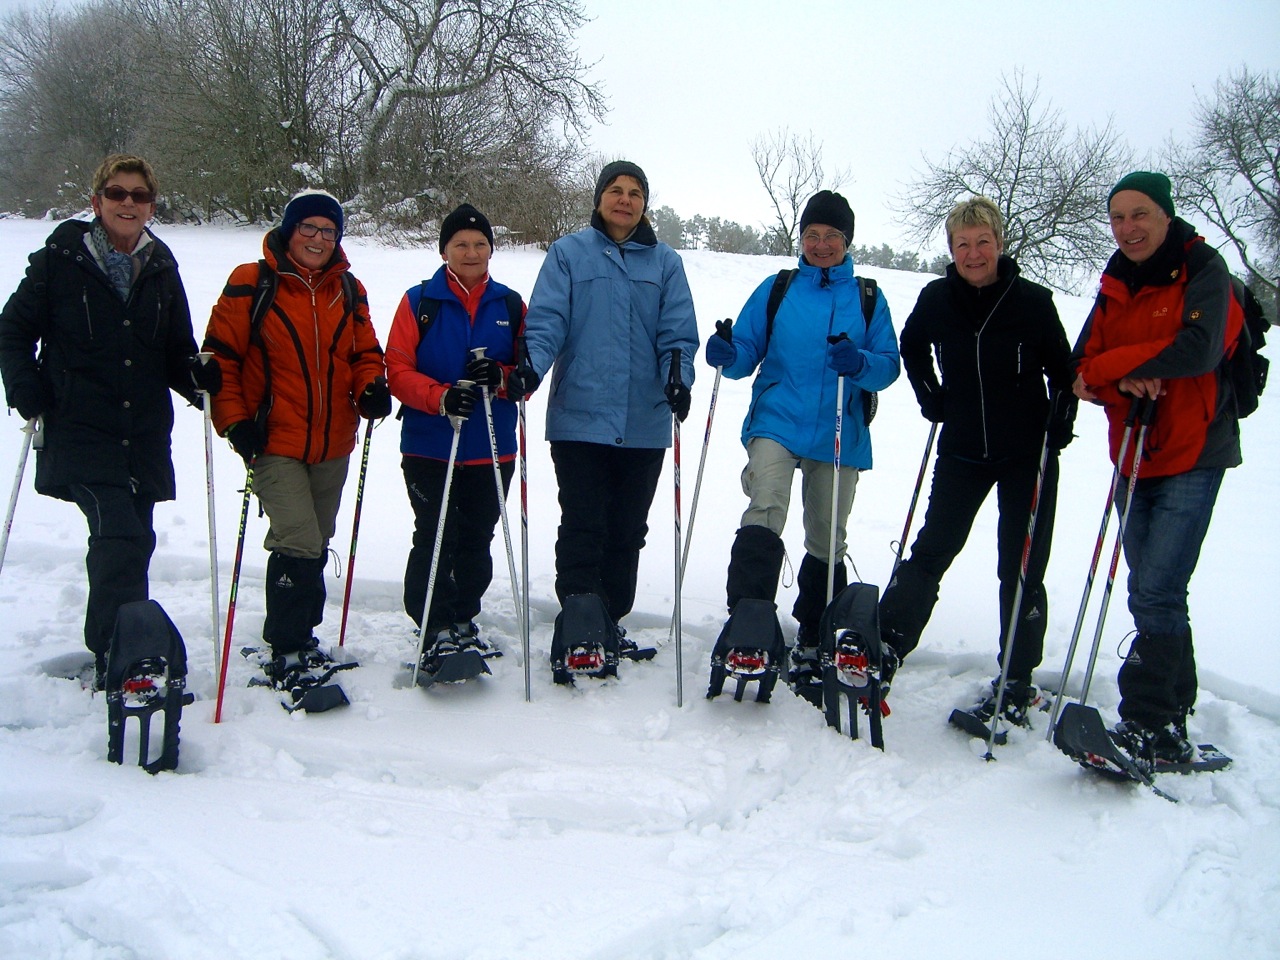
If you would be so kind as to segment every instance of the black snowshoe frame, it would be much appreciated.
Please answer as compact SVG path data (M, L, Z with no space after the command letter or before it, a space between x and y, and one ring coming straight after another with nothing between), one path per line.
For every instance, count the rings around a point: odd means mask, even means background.
M105 687L108 709L108 761L123 765L127 722L132 718L138 722L138 765L151 774L178 767L180 723L183 706L195 700L185 689L187 669L185 645L179 632L160 605L152 600L128 602L119 607L109 653ZM151 753L151 719L157 713L163 714L164 724L160 751L153 757Z
M867 713L871 746L884 750L882 719L889 711L882 697L880 677L882 650L878 615L879 593L877 585L851 582L839 592L825 610L820 622L819 662L821 667L823 708L828 726L840 731L842 726L841 698L847 701L845 712L848 720L844 730L853 739L859 739L858 711Z
M742 701L747 683L757 683L755 702L768 703L787 657L787 646L778 620L776 603L763 599L743 598L736 603L724 625L713 649L707 699L713 699L722 693L726 679L732 677L737 681L733 699L737 702Z

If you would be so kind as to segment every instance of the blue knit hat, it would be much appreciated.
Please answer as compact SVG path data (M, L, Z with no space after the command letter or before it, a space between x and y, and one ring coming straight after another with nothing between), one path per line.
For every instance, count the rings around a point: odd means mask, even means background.
M307 189L299 192L288 202L283 215L281 226L281 235L286 242L290 239L297 225L308 217L317 216L325 217L333 222L337 229L336 241L341 241L343 232L344 222L342 207L336 198L324 190Z

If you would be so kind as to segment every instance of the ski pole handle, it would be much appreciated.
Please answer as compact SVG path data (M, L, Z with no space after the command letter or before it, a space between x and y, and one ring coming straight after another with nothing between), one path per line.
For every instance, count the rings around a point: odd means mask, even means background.
M680 348L672 348L670 351L670 362L668 380L668 385L673 386L677 386L682 385L682 375L680 366L681 358L681 352Z

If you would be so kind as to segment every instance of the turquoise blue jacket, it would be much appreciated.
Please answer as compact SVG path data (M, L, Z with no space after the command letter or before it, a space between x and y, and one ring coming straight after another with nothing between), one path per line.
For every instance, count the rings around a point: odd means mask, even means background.
M557 240L549 249L529 300L525 331L531 363L541 378L555 365L547 395L547 441L580 441L632 448L666 448L672 443L671 412L664 397L673 349L679 349L683 383L693 385L694 359L699 343L692 298L681 259L671 247L657 241L649 224L643 220L631 237L620 245L594 226Z
M868 362L857 378L844 377L840 465L869 470L872 465L871 439L862 412L862 392L887 389L901 374L897 340L886 299L880 289L869 327L864 319L851 259L848 255L840 265L824 270L810 265L801 257L797 273L776 313L771 338L766 335L766 304L775 279L772 275L758 286L742 309L732 331L737 354L733 364L722 369L724 376L740 380L760 369L753 384L751 404L741 429L744 446L753 436L773 439L797 456L824 462L834 461L837 376L826 364L827 338L844 332L860 349Z

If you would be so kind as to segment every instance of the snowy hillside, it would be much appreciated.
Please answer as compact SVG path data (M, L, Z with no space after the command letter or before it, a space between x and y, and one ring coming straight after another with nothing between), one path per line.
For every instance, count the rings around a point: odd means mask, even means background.
M106 762L105 701L41 670L41 664L82 649L84 522L74 506L35 496L27 469L0 590L0 958L564 959L580 958L990 957L998 953L1183 958L1280 956L1280 663L1275 642L1280 596L1270 582L1280 535L1280 387L1243 426L1246 465L1229 473L1191 592L1202 687L1191 733L1237 758L1230 771L1162 780L1180 804L1085 774L1035 733L1011 738L993 763L944 721L994 674L997 642L994 497L981 514L919 649L895 680L883 753L827 730L819 713L780 687L771 705L704 699L709 654L723 615L724 567L745 500L738 479L745 455L737 438L750 383L722 382L683 597L684 708L676 709L674 650L667 640L673 596L671 457L652 512L630 633L661 646L653 663L622 665L619 680L555 688L547 661L554 615L553 550L558 511L539 395L529 402L533 702L528 703L500 532L481 628L507 651L483 682L443 690L397 689L392 680L416 645L399 600L412 523L399 466L397 422L374 430L346 647L363 665L342 678L353 705L322 715L286 715L270 691L245 688L252 668L233 655L222 724L216 725L203 436L199 412L180 408L174 438L180 498L158 507L151 589L185 636L197 702L184 713L180 771L155 777ZM1058 678L1110 481L1101 411L1087 408L1063 457L1058 526L1048 578L1051 618L1040 682ZM874 429L875 469L861 478L850 526L851 552L862 580L885 582L928 434L904 379L884 393ZM178 255L199 335L232 266L261 255L258 231L169 227L158 231ZM684 254L704 336L785 260L693 252ZM439 265L434 250L394 250L356 239L346 246L383 338L400 294ZM224 442L215 441L220 600L225 615L244 467ZM233 648L260 637L266 522L250 516ZM0 294L7 297L53 224L0 219ZM1109 613L1092 699L1114 720L1117 650L1130 626L1121 578ZM341 514L322 642L337 642L358 465L353 463ZM714 373L699 359L693 411L682 432L686 527ZM874 269L899 327L928 277ZM497 254L493 275L528 294L542 254L520 251ZM0 483L7 494L22 446L16 414L0 422ZM1089 301L1056 297L1069 338L1078 331ZM797 567L803 538L797 508L784 538ZM795 588L788 577L778 605L788 612ZM518 497L509 500L518 545Z

